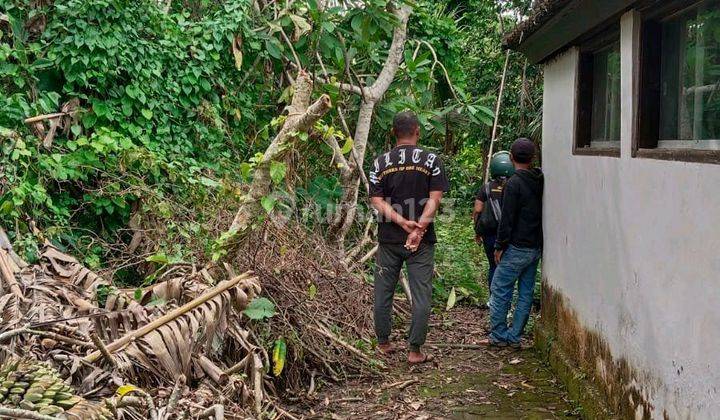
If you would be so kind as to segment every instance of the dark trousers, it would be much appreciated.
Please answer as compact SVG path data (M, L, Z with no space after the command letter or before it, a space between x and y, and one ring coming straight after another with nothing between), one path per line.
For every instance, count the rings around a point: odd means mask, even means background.
M495 261L494 255L496 239L496 235L483 235L482 238L482 242L484 249L488 262L488 276L487 280L488 284L488 292L491 293L492 287L492 281L497 265Z
M429 316L431 308L432 288L432 280L434 269L434 244L422 243L417 251L413 253L406 249L403 244L380 244L376 256L376 266L374 282L374 319L376 335L379 343L383 344L388 342L391 332L393 299L403 264L407 265L409 286L412 299L412 318L409 333L409 350L417 352L425 342L427 333Z

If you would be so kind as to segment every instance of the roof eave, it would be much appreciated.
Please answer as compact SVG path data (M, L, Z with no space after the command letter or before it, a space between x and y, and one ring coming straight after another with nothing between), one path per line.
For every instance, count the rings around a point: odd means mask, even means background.
M543 63L578 40L613 21L617 20L618 16L635 4L638 0L550 0L553 7L537 18L534 24L521 24L505 38L503 43L504 47L521 52L533 63Z

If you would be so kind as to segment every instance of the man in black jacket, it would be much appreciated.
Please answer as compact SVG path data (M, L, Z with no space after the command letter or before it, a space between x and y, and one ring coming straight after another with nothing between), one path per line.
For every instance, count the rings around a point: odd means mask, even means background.
M535 144L527 139L522 138L515 141L511 148L511 157L516 170L514 175L509 179L504 189L502 212L495 247L495 258L498 265L493 278L490 305L491 330L488 345L520 347L520 339L528 319L532 303L535 281L535 276L542 252L543 237L542 226L542 199L544 182L542 170L532 167L532 161L535 155ZM507 324L507 317L516 281L518 282L518 298L511 328Z

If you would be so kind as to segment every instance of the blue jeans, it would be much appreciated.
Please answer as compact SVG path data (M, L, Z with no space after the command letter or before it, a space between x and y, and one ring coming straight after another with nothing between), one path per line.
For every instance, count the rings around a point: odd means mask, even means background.
M511 245L505 251L500 262L495 271L492 283L490 305L491 332L490 337L491 341L509 343L519 343L529 316L532 304L536 272L541 255L541 250L532 248L520 248ZM516 280L518 281L518 300L516 305L511 329L507 324L507 315L510 308Z

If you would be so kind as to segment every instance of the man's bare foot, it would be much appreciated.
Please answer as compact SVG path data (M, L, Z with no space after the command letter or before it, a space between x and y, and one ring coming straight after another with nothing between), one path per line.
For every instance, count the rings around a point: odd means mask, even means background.
M434 357L432 355L426 354L419 352L414 352L410 351L408 355L408 363L411 365L416 365L434 361Z
M391 343L384 343L382 344L378 344L378 350L383 354L388 355L393 354L396 350L395 346Z

